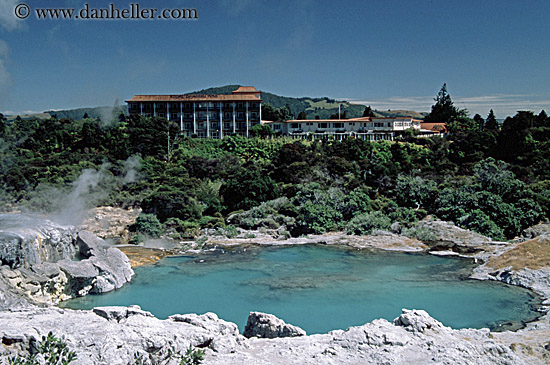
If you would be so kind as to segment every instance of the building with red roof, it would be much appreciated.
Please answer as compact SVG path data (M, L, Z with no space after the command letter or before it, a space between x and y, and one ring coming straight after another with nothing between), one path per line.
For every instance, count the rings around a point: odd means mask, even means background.
M203 138L223 138L225 134L234 134L249 136L249 129L261 122L261 92L252 86L241 86L230 95L187 94L165 95L136 95L126 101L128 105L128 111L130 115L155 116L178 122L182 133L187 136L197 136Z

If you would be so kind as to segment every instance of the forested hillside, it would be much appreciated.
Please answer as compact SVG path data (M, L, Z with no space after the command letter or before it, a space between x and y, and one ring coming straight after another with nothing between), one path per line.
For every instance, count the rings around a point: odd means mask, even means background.
M447 138L417 139L412 135L405 140L372 142L355 139L338 142L299 141L287 139L228 137L223 140L203 140L178 137L178 126L163 119L117 116L108 124L92 119L2 120L0 124L0 162L1 206L3 210L26 209L37 211L73 210L98 205L142 207L141 230L154 236L167 229L175 238L198 236L200 228L211 227L233 232L234 227L280 229L284 236L340 230L361 234L377 229L388 229L393 222L400 222L403 228L415 234L414 222L429 214L498 239L510 239L527 227L550 218L550 120L545 113L518 112L515 116L506 119L501 129L492 121L457 114L449 124L452 134Z
M340 105L340 115L342 119L361 117L364 116L365 106L344 101L339 101L326 97L317 98L309 97L302 97L298 98L281 96L268 92L262 91L262 99L264 104L276 109L287 109L282 113L293 119L325 119L336 118L338 114ZM383 117L408 116L419 118L423 118L424 114L412 111L402 110L389 111L374 110L374 115ZM190 94L229 94L237 89L241 85L227 85L226 86L204 89Z
M313 119L317 118L324 119L337 118L340 106L340 117L344 119L364 116L365 106L344 101L339 101L326 97L318 98L304 97L298 98L281 96L268 92L262 92L263 108L271 109L264 115L270 115L270 110L274 110L275 114L271 114L283 118ZM88 118L98 118L104 122L109 122L120 113L127 114L127 106L119 104L118 99L113 106L90 107L62 110L50 110L39 114L20 116L24 119L29 119L35 116L40 119L49 118L81 120ZM372 115L384 117L406 117L423 118L426 113L404 110L375 110ZM189 93L190 94L230 94L237 89L240 85L227 85L220 87L215 87ZM16 115L5 116L10 121L16 119Z

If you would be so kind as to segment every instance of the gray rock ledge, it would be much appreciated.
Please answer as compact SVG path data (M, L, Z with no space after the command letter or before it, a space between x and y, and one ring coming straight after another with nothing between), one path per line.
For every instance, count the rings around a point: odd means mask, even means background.
M493 338L487 329L478 330L472 329L454 330L443 325L423 311L407 310L392 322L380 319L364 325L317 335L265 339L255 337L248 339L238 333L236 325L222 320L212 313L201 315L175 315L165 320L158 319L136 306L128 307L105 307L87 311L64 310L56 308L33 308L10 312L0 312L0 338L3 344L0 348L0 359L15 353L28 351L30 342L52 331L58 337L64 337L70 349L77 352L78 359L75 364L85 365L98 364L120 365L133 364L137 355L146 364L178 364L180 355L190 346L205 348L206 353L205 364L364 364L368 363L409 364L535 364L544 362L524 354L515 352ZM269 320L277 322L275 317Z

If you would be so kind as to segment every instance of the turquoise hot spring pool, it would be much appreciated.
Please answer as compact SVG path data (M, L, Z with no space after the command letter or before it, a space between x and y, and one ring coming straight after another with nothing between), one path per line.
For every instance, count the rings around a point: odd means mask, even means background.
M237 249L229 252L220 251L196 256L170 257L150 266L136 268L133 281L117 291L102 295L91 295L66 302L63 306L78 309L89 309L97 306L137 304L162 319L176 313L196 313L215 312L220 318L236 323L242 331L250 311L259 311L273 314L289 323L302 327L310 334L361 325L378 318L392 320L400 314L402 308L423 309L445 325L455 328L477 328L488 327L494 330L517 328L537 318L538 298L528 290L495 282L465 280L472 267L470 262L463 259L428 255L377 251L362 251L323 246L293 246L283 247Z

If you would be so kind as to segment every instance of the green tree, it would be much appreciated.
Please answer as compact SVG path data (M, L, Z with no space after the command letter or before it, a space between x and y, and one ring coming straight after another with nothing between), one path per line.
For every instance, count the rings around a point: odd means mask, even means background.
M431 207L437 191L437 184L433 181L417 176L416 177L400 174L397 178L395 186L395 194L397 203L401 206L416 208L424 208Z
M189 192L169 186L162 185L143 200L141 205L143 212L156 215L161 222L164 222L170 218L177 218L184 221L193 220L197 220L201 217L202 209L194 197L190 196Z
M262 118L263 120L274 121L278 121L279 117L278 110L271 105L267 103L263 103L261 107L262 107Z
M277 187L275 181L268 176L256 165L250 163L238 169L226 179L220 189L220 194L223 198L223 200L228 212L234 211L242 209L247 210L265 201L273 199L277 197Z
M273 129L269 126L264 124L257 124L250 129L250 133L252 137L257 137L266 138L272 136L274 133Z
M302 111L298 114L297 119L298 120L305 120L307 119L307 115L305 111Z
M135 227L137 232L143 233L149 236L154 238L158 238L162 233L162 226L160 222L157 217L153 214L142 213L136 219Z
M489 130L497 130L499 129L499 125L494 114L493 109L491 109L487 117L484 127Z
M454 104L447 90L446 84L444 83L441 89L436 97L434 98L435 104L432 106L431 111L424 119L425 121L430 122L442 122L449 123L455 120L460 117L465 117L467 112L463 109L461 110L454 106Z
M473 118L474 122L475 122L479 129L479 130L483 130L484 128L485 121L484 120L479 114L475 114Z
M540 126L550 126L550 119L545 111L546 110L541 110L541 111L537 117L537 124ZM1 121L1 116L0 119Z
M168 157L168 153L174 140L179 134L179 127L175 122L165 120L167 119L156 117L145 117L137 115L132 115L127 122L127 130L130 147L133 153L139 153L143 156L148 155L158 157Z
M362 116L365 117L373 117L375 116L373 111L370 106L366 106L365 108Z

